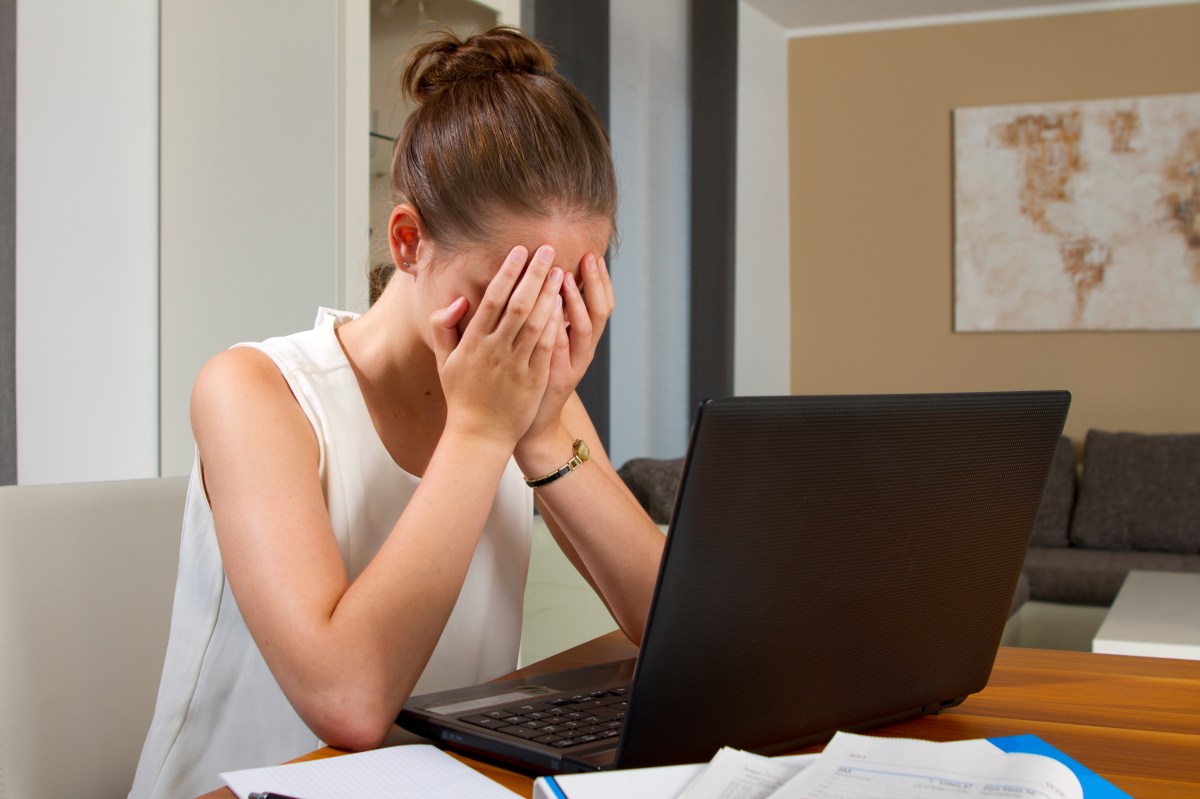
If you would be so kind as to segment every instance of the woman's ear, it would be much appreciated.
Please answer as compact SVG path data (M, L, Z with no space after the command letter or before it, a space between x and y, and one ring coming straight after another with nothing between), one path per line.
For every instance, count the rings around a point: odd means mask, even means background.
M413 276L419 256L419 247L422 237L422 230L419 218L414 208L405 202L394 207L389 218L388 240L390 252L397 269Z

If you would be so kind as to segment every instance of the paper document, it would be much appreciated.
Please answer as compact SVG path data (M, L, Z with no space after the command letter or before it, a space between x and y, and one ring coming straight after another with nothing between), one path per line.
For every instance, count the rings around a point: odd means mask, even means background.
M219 775L240 799L245 799L253 792L271 792L308 799L366 799L382 797L438 797L442 799L519 799L518 795L433 746L421 744L392 747L320 760L224 773Z
M955 797L1021 797L1025 799L1083 799L1083 791L1079 781L1069 768L1056 760L1040 755L1002 752L986 740L977 740L942 743L909 739L878 738L838 732L813 765L803 771L770 796L774 799L883 799L889 797L951 799Z
M766 799L802 769L798 765L735 749L725 747L718 752L699 776L679 795L677 799Z
M696 782L710 766L704 763L562 775L550 777L539 777L534 784L534 799L639 799L679 799L682 793ZM784 765L793 773L815 761L818 756L814 754L771 757L770 762Z

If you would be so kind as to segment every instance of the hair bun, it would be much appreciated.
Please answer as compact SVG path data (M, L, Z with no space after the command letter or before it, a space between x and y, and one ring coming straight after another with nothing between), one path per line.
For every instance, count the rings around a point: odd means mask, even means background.
M493 76L499 73L510 72L541 74L551 72L554 67L553 58L543 47L513 27L497 26L485 32L462 39L448 29L438 31L434 38L419 45L412 51L402 77L403 92L419 103L424 102L447 86L462 81Z

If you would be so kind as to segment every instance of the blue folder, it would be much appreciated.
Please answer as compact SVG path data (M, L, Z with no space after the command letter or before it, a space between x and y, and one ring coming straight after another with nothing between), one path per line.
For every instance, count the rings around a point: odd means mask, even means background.
M987 739L995 746L1003 751L1044 755L1059 761L1071 769L1078 779L1083 789L1085 799L1133 799L1128 794L1097 774L1036 736L1028 734Z

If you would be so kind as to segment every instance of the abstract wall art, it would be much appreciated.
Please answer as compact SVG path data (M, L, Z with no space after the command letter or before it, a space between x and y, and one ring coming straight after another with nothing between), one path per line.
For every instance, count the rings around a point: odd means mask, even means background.
M1200 93L1090 101L964 108L954 110L954 327L956 331L1200 330Z

